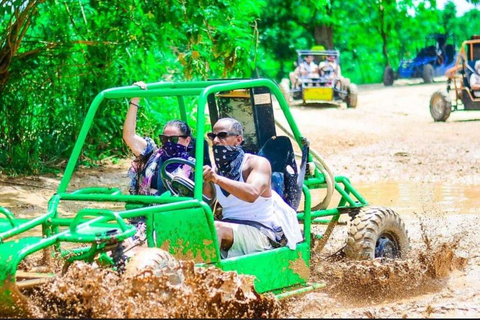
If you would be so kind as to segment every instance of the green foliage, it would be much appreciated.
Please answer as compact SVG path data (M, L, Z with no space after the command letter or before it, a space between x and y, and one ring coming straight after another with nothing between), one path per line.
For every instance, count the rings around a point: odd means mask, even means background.
M230 77L249 77L254 67L256 44L255 22L261 8L254 0L238 3L234 0L170 1L144 1L140 0L110 1L83 0L75 2L47 1L26 1L36 9L29 25L24 25L26 32L17 53L11 61L0 66L8 71L8 81L0 89L0 127L5 128L0 134L0 170L9 173L40 173L55 165L64 164L71 152L89 105L97 94L107 88L128 85L136 81L155 82L165 80L182 80ZM122 126L128 104L124 101L112 101L99 107L82 154L82 161L91 164L102 158L126 155L128 151L122 140ZM144 102L147 106L139 116L138 134L156 136L171 113L154 114L148 102ZM20 21L24 2L15 1L1 8L0 25L4 31L1 40L9 36L8 26ZM7 42L2 40L0 50Z
M391 0L360 1L320 0L293 1L271 0L119 0L109 1L87 0L59 2L55 0L1 1L0 17L0 170L6 173L37 173L56 170L67 162L89 106L97 94L107 88L128 85L140 80L147 82L262 76L281 81L293 68L297 49L306 49L330 41L341 54L342 74L358 84L380 82L386 63L397 69L402 58L413 57L425 44L425 36L430 33L451 33L457 47L480 29L479 11L473 10L457 18L454 3L448 3L442 12L435 8L435 1ZM92 165L105 158L115 159L130 153L122 140L122 126L128 104L125 100L103 102L98 111L81 158L85 164ZM140 134L156 137L167 120L181 116L176 113L176 102L165 99L150 99L142 102L137 129ZM195 131L195 116L191 111L196 100L186 100L187 120ZM162 113L155 112L161 105Z
M403 58L413 58L421 48L425 47L425 37L431 33L449 33L458 48L462 41L471 37L478 29L478 10L473 10L462 17L457 17L454 4L449 2L443 11L436 9L436 1L389 0L377 1L341 1L337 0L284 2L277 0L265 0L268 10L262 14L260 22L260 36L261 44L258 55L262 57L260 66L264 75L279 81L295 68L292 62L296 61L295 49L308 49L319 43L315 36L314 28L331 27L334 48L340 51L342 74L355 83L377 83L381 81L387 61L396 70ZM382 32L386 37L386 57L383 51L383 44ZM475 0L469 2L480 3Z

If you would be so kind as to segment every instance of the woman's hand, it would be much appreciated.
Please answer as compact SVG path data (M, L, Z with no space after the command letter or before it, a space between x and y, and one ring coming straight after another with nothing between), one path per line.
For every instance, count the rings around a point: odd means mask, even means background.
M134 83L132 84L138 86L142 89L145 90L147 90L147 88L146 84L142 81L139 81Z

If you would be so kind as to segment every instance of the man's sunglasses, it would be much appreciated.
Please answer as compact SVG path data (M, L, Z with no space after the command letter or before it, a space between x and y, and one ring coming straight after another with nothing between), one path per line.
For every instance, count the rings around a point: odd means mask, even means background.
M216 137L217 137L222 140L227 138L229 136L238 136L238 134L231 132L222 131L222 132L215 133L213 132L208 132L207 135L208 138L213 141Z
M159 136L160 140L162 144L166 144L169 140L170 141L173 143L177 144L179 140L179 138L185 138L189 137L185 135L175 136L167 136L162 134L160 135Z

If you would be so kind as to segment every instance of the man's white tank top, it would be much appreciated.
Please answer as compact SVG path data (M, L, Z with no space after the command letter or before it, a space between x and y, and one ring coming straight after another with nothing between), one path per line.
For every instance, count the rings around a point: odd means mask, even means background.
M231 194L226 197L223 193L218 185L215 185L217 198L223 209L222 214L223 218L254 221L259 222L268 227L271 227L277 224L274 215L273 197L268 197L268 198L260 196L252 203L241 200ZM240 167L240 182L245 182L243 178L243 169L245 162L248 157L246 153Z

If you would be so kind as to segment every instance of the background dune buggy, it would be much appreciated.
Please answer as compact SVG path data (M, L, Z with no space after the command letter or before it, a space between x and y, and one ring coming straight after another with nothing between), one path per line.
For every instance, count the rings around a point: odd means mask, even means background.
M452 67L455 63L457 53L456 51L455 44L446 42L450 39L447 34L429 34L425 40L425 47L419 50L415 58L411 59L401 59L397 72L395 73L391 66L386 66L383 77L383 84L386 86L392 86L395 79L403 78L407 79L422 78L425 83L429 83L433 82L434 77L444 75L447 70Z
M356 85L350 82L350 79L341 76L339 77L333 74L333 69L322 75L319 74L318 77L312 77L303 79L299 88L294 88L292 83L287 79L283 79L281 85L283 91L286 97L287 101L296 100L302 100L303 104L312 103L327 103L338 104L345 101L347 108L357 108L358 92ZM299 66L307 55L313 55L314 62L318 65L326 60L327 56L334 56L336 62L340 67L340 53L336 50L297 50L297 60L294 66Z
M474 68L476 61L480 59L480 36L472 36L472 40L467 40L463 42L455 64L452 68L448 69L445 74L448 77L446 90L439 90L433 93L430 102L430 112L434 121L446 121L450 115L452 111L459 111L480 110L480 98L474 96L473 92L470 85L470 78L473 73L478 73Z

